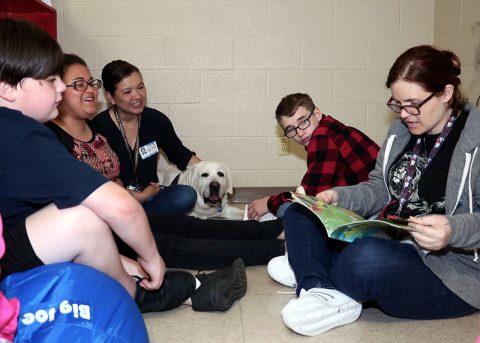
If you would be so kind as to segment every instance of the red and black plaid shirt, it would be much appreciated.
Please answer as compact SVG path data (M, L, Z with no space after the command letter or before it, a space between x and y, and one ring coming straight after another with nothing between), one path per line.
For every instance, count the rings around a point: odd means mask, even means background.
M379 148L377 144L359 130L345 125L332 117L324 115L318 126L314 131L307 147L307 171L302 180L301 184L304 188L307 195L315 195L322 191L338 186L352 185L368 180L368 173L374 168ZM290 193L286 192L268 198L268 208L275 215L279 206L291 199Z

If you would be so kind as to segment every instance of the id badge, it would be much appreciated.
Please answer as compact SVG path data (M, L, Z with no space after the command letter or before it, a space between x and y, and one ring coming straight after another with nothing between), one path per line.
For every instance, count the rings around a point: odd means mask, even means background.
M149 157L155 155L159 152L159 150L157 146L156 141L153 141L149 143L144 145L139 148L139 153L142 159L144 160Z

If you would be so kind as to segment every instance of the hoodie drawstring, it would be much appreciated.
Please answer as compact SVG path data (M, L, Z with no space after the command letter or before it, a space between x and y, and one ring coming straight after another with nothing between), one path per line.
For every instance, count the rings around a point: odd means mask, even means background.
M478 150L478 148L479 147L475 148L473 155L471 159L471 163L469 171L469 207L470 213L473 213L473 195L471 181L471 175L473 162L475 158L476 154ZM478 249L474 249L474 255L473 262L478 263L479 263L479 260Z

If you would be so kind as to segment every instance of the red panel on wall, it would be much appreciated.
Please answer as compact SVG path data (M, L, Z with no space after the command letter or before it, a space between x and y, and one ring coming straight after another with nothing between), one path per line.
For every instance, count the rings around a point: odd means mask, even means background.
M0 18L5 17L9 17L22 18L31 21L48 32L49 32L52 37L56 39L57 37L56 14L56 10L39 0L0 0Z

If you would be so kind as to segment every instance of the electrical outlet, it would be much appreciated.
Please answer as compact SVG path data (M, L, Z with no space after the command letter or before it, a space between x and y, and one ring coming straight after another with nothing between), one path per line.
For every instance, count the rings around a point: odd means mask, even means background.
M285 156L289 154L289 139L286 137L279 137L277 144L277 152L278 156Z

